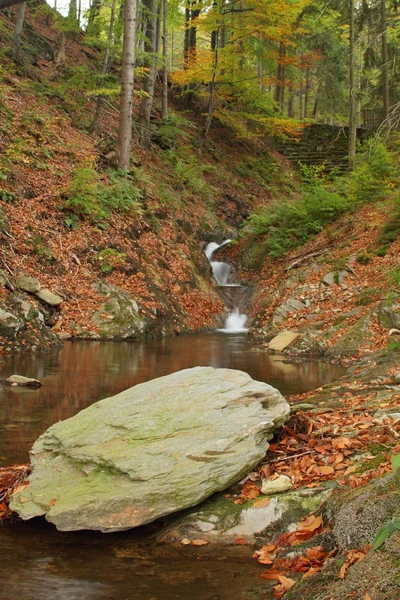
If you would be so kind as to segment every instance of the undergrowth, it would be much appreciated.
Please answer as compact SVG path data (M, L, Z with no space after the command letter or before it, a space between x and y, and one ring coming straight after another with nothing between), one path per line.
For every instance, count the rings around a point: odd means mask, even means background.
M360 205L380 199L388 195L396 184L396 163L394 155L381 143L375 143L360 148L354 169L347 175L335 178L331 183L325 176L322 169L307 166L302 168L302 188L300 197L296 199L282 198L271 207L264 208L261 212L251 214L243 230L243 235L262 238L255 244L260 248L253 253L259 265L261 256L270 259L277 259L287 252L302 245L343 214L357 209ZM400 234L400 200L394 203L393 216L383 229L379 240L382 247L386 248ZM357 261L361 264L367 264L372 258L366 254L357 256Z
M141 214L143 209L140 201L143 196L142 190L137 186L133 176L121 170L108 172L106 182L92 166L86 166L76 170L68 189L64 192L65 200L61 208L68 213L65 225L70 226L77 222L76 218L87 219L96 224L103 224L110 216L112 212Z

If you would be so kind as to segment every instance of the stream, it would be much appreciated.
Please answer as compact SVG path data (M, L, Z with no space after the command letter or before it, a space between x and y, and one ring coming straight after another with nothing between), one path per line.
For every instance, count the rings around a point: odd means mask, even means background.
M102 534L94 532L61 533L40 518L30 522L6 522L0 529L1 561L0 600L178 600L273 600L271 583L257 577L264 568L252 559L250 547L219 548L155 546L151 541L151 534L160 527L158 523L136 530L115 534ZM72 416L90 404L134 385L181 369L199 365L240 369L246 371L255 379L268 382L279 389L284 395L311 390L338 378L344 371L341 367L313 361L290 365L283 356L273 356L253 351L251 339L242 334L212 332L137 342L70 342L46 355L30 353L6 357L0 373L0 378L16 373L40 379L44 385L38 389L31 389L0 386L0 466L28 461L28 450L36 438L56 421Z

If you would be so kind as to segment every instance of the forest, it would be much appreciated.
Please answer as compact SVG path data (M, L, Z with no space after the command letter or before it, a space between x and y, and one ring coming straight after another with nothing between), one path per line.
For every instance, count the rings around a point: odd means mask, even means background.
M394 600L400 596L400 411L400 125L399 6L395 0L94 0L49 0L0 0L0 547L2 551L1 600L106 600L255 600Z

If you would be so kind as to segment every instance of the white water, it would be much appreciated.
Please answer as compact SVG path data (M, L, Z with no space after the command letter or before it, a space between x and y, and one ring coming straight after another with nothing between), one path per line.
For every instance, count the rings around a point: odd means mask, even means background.
M225 328L218 330L225 333L244 333L248 331L248 328L245 327L248 317L244 314L240 314L239 309L235 308L227 317L225 321Z
M211 265L215 280L218 286L230 287L234 287L238 285L229 283L228 282L232 270L230 265L226 263L212 260L212 256L217 249L229 243L232 240L228 239L221 244L218 244L214 242L210 242L205 249L205 253ZM225 325L223 329L218 330L225 333L244 333L249 330L245 327L248 319L247 315L240 313L239 308L234 308L232 312L229 313L225 321Z

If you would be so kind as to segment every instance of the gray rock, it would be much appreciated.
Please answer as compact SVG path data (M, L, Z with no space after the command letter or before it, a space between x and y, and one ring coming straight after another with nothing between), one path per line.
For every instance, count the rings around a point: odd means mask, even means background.
M380 303L378 309L378 320L381 327L388 328L400 329L400 299L398 298L392 299L388 298Z
M20 289L27 292L31 293L35 293L39 291L41 287L39 280L33 277L29 276L22 275L16 278L16 286Z
M254 381L245 373L233 370L196 367L142 384L93 405L68 420L53 425L36 441L31 451L32 473L28 487L12 497L12 509L25 519L43 515L60 530L96 529L105 532L124 530L152 521L161 516L195 505L217 491L222 491L249 472L264 456L273 433L289 416L289 406L279 392L267 384Z
M292 530L295 525L310 513L318 509L321 504L331 494L331 490L311 489L293 491L269 498L259 496L256 500L247 501L244 505L234 504L233 498L228 498L218 495L211 498L199 506L183 515L172 517L170 522L158 537L158 541L162 543L181 542L182 539L203 540L209 543L231 545L238 538L244 539L249 543L259 542L262 535L269 541L276 535Z
M35 295L41 300L43 301L51 306L56 307L60 305L63 301L61 297L56 294L52 293L51 291L46 288L42 288L38 291L37 291Z
M0 307L0 335L6 336L8 337L17 335L18 331L23 327L23 321L18 316L13 313L6 310Z
M12 375L5 380L5 383L12 385L31 387L41 387L42 383L38 380L33 378L28 378L23 376L17 375Z
M327 286L330 286L336 283L340 285L344 283L345 278L349 276L350 272L344 270L343 271L335 272L330 272L325 275L322 280L321 283Z
M27 301L25 295L13 294L8 294L0 303L0 336L3 338L2 343L13 350L22 349L26 350L31 349L47 350L54 345L60 344L59 338L46 326L43 315L34 305Z
M128 293L113 286L106 286L102 285L99 289L102 293L107 293L108 298L104 304L93 315L91 320L99 329L100 337L107 338L120 338L124 339L131 338L135 338L146 331L146 323L140 314L139 307L137 303Z

